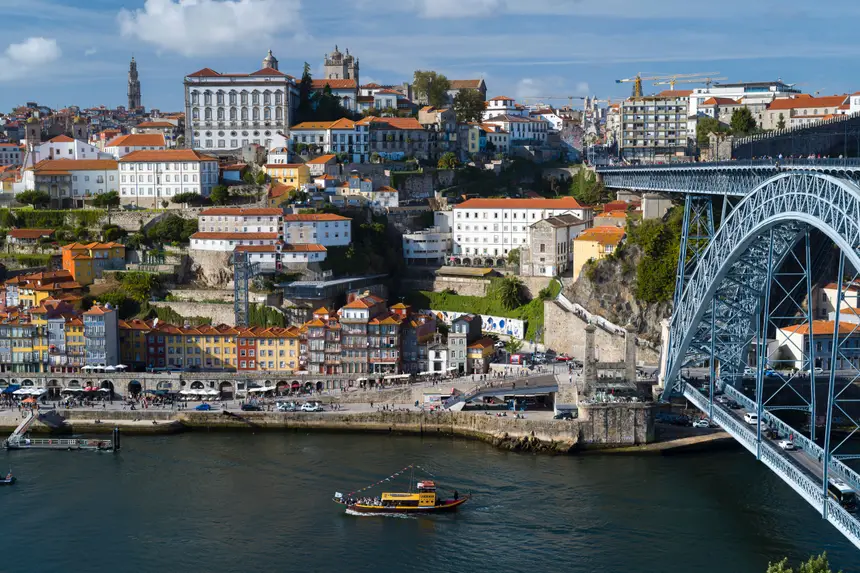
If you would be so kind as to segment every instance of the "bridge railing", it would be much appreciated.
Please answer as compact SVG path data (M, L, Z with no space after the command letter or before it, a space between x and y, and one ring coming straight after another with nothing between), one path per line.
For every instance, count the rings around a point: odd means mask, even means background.
M776 158L768 158L766 159L740 160L709 162L700 162L690 163L686 162L655 164L631 165L598 167L597 172L613 172L635 170L667 170L682 169L686 170L700 168L723 168L727 167L736 168L776 168L777 164L781 167L796 167L800 168L813 167L831 168L848 167L856 168L860 166L860 158L784 158L780 161Z
M826 501L827 505L827 513L828 521L841 531L860 548L860 522L848 512L835 500L828 497Z
M765 409L762 416L762 422L775 429L785 436L791 435L794 444L811 456L819 460L824 460L824 449L802 433L793 428ZM860 491L860 474L838 459L831 458L829 466L831 472L848 483L855 489ZM726 385L724 392L747 410L756 411L757 407L755 402L733 386Z

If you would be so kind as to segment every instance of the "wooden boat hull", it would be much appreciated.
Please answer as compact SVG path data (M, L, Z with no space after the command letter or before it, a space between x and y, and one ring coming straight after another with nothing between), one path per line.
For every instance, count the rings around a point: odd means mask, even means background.
M15 483L16 479L17 478L13 477L9 479L4 479L0 480L0 486L3 486L12 485Z
M454 511L468 500L470 496L465 496L455 500L452 499L444 500L442 504L438 505L424 507L386 506L374 506L358 504L348 505L344 502L339 500L334 500L338 503L346 506L346 509L360 513L385 514L429 514L450 512Z

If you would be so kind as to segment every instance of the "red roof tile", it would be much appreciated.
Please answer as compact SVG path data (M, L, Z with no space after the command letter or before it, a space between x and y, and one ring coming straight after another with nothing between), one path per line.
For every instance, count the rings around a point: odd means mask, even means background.
M564 197L557 199L517 199L513 198L493 199L471 199L459 204L455 205L453 209L567 209L582 209L583 207L574 197Z

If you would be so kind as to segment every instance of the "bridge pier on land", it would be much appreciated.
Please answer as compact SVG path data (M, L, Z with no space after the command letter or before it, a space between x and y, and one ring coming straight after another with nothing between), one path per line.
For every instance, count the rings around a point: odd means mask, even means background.
M860 282L860 160L767 161L623 167L599 170L607 187L675 194L686 198L673 317L664 330L661 372L664 399L681 395L725 429L860 549L860 521L845 509L860 496L860 473L850 465L860 460L860 326L860 300L855 289ZM825 278L836 278L835 312L830 322L813 320L813 285ZM787 329L799 337L791 339L793 369L779 368L784 360L767 341ZM695 388L686 377L691 370L708 383ZM824 276L832 266L828 254L836 251L836 277ZM780 447L779 440L791 440L798 449L789 452ZM718 397L722 390L738 408L730 409ZM712 200L718 199L721 217L714 219Z

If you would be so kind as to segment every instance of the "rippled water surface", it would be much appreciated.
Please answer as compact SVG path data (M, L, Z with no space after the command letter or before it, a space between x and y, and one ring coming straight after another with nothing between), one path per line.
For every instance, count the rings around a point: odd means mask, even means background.
M675 571L764 573L768 560L788 556L794 560L824 549L844 572L860 571L860 554L782 482L745 452L726 452L669 457L596 456L550 457L505 453L478 442L432 438L290 433L246 434L218 433L125 439L120 455L73 452L9 452L0 454L0 469L10 464L20 481L13 487L0 488L0 510L5 532L0 543L0 571L31 572L106 571L166 572L325 571L363 572L414 571L477 572L481 571L654 572ZM432 470L441 484L475 496L458 514L415 517L351 516L330 501L333 491L350 491L371 483L413 462Z

